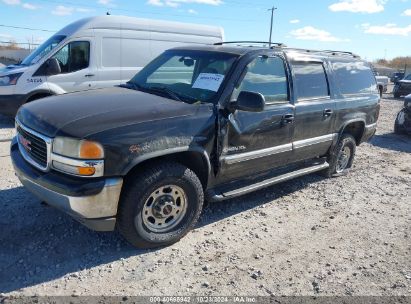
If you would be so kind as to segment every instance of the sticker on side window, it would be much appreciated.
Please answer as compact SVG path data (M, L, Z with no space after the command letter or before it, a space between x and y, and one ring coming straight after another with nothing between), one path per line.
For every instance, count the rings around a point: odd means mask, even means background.
M211 73L200 73L192 87L193 88L203 89L212 91L217 92L224 78L224 75Z

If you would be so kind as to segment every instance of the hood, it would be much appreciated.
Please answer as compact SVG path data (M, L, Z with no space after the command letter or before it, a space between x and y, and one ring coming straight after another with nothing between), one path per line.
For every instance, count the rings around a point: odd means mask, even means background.
M18 65L8 65L10 66L0 67L0 76L6 76L10 74L20 73L24 73L28 68L28 66Z
M18 120L26 126L48 137L67 136L78 138L85 138L90 135L104 131L128 125L182 116L193 115L198 107L158 96L125 88L115 87L107 89L101 89L49 97L32 102L21 107L17 115Z
M403 79L404 80L400 80L399 83L408 84L410 84L411 82L411 80L407 80Z

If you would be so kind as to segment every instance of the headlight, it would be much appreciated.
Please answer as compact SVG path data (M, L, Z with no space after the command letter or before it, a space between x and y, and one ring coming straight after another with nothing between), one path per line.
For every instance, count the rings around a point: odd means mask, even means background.
M15 73L17 74L12 74L5 76L0 77L0 86L3 86L16 85L17 82L20 77L23 73Z
M84 140L78 140L70 138L58 137L53 140L52 157L52 167L59 171L73 175L89 177L99 177L104 175L104 149L100 144L92 141Z
M53 142L53 152L60 155L80 159L104 159L104 150L102 146L98 143L86 140L78 140L69 138L61 137L56 137Z

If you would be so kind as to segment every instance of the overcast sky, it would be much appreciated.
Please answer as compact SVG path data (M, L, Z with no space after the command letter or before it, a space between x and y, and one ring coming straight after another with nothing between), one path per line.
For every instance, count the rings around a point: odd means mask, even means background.
M97 0L83 1L70 0L0 0L0 24L2 25L42 29L48 31L15 29L8 27L0 26L0 41L13 39L19 42L35 41L41 43L56 31L71 22L84 17L104 14L108 11L112 14L158 19L162 19L223 26L227 40L268 40L269 32L270 13L267 9L274 5L277 9L274 18L273 41L286 43L288 46L317 49L328 49L352 51L370 60L387 57L388 59L397 56L411 55L411 0L312 0L308 1L296 0L278 0L274 1L262 0Z

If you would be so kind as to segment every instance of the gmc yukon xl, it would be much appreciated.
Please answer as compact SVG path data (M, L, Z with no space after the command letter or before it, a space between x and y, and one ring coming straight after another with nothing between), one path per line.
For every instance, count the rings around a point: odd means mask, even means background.
M21 106L16 118L17 135L12 141L11 154L16 174L26 188L45 202L62 210L90 228L101 231L118 230L134 246L148 248L163 246L176 242L194 227L201 213L204 200L219 201L232 198L293 178L318 171L329 177L346 173L352 165L357 146L375 134L379 111L379 94L375 78L369 64L352 53L332 51L317 51L288 48L279 44L269 48L254 46L224 44L217 45L174 48L165 52L151 62L127 83L116 87L50 97Z

